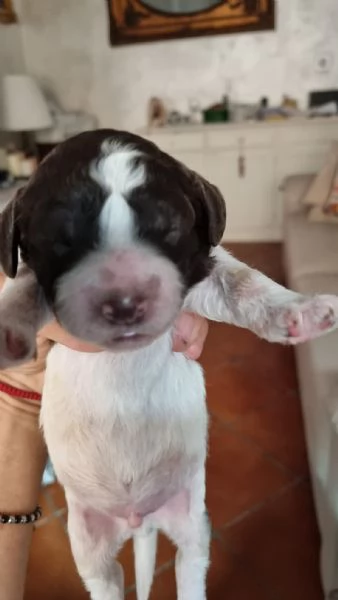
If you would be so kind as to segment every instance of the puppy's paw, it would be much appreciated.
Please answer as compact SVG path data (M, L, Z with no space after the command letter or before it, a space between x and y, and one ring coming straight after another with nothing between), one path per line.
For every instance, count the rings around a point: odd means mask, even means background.
M286 344L295 345L316 338L333 330L338 327L338 297L330 295L318 295L311 298L303 296L299 296L297 300L283 304L272 309L269 315L269 323L265 326L264 337L270 341Z
M16 325L0 323L0 369L4 369L20 365L21 364L27 362L36 356L36 342L34 332L29 328L20 328Z

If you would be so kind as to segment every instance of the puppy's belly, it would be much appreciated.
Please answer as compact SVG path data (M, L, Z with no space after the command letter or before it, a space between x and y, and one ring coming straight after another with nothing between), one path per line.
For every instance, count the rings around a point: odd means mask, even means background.
M87 470L82 463L77 463L77 467L69 462L62 464L56 456L54 463L57 474L61 482L65 487L68 495L85 509L95 507L101 512L108 516L126 519L133 515L144 517L157 511L179 496L185 490L190 488L191 482L197 472L204 464L204 456L188 457L183 454L169 455L154 463L150 454L143 457L143 464L138 464L132 460L132 451L129 460L124 460L124 467L118 462L119 454L112 452L109 462L95 465L87 455ZM116 455L116 468L113 462Z
M143 520L146 516L155 514L161 511L168 510L175 506L178 512L188 513L189 503L189 493L185 490L181 491L170 497L168 497L168 491L162 490L149 497L144 501L140 503L136 502L129 505L112 507L109 513L109 516L125 519L129 521L134 516L138 516Z
M183 491L189 489L196 472L204 467L206 451L206 414L199 410L195 416L191 409L183 422L179 419L166 417L162 420L153 422L151 418L145 418L140 415L132 421L123 422L121 418L111 424L109 420L100 427L82 415L81 422L69 420L66 427L59 430L56 419L46 419L44 425L50 456L59 479L66 489L68 495L85 508L96 508L105 514L127 519L134 514L145 516L158 510Z
M172 515L176 518L180 516L186 517L189 513L190 501L190 496L189 491L183 490L163 503L159 507L144 514L136 511L133 507L125 507L123 510L119 509L115 511L105 512L101 512L94 508L84 508L78 504L77 509L82 515L85 521L87 530L94 539L98 539L102 536L113 534L117 523L120 530L122 524L122 528L132 533L132 530L142 530L146 529L157 522L161 522ZM153 506L157 506L159 498L154 496L153 500L149 499Z
M163 509L176 499L181 498L180 506L185 506L184 493L188 490L197 471L204 468L206 451L207 417L203 376L200 367L180 355L172 354L167 340L160 341L146 352L136 352L121 356L102 353L89 357L56 347L49 356L42 406L41 419L50 455L60 482L66 487L67 499L81 506L81 510L89 510L109 518L131 519L135 516L142 519Z

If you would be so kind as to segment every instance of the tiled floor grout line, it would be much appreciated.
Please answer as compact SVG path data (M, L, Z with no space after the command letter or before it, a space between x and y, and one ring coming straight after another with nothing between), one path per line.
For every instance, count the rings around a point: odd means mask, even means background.
M288 492L293 489L294 489L309 480L308 476L304 475L298 477L294 480L288 483L283 486L276 492L267 497L264 501L260 502L241 513L233 519L228 522L227 524L217 528L215 530L217 534L221 533L243 521L247 518L258 512L264 508L268 506Z
M291 490L296 488L310 479L306 476L300 476L296 480L289 483L275 493L270 496L264 501L252 507L225 525L212 531L212 538L218 541L223 546L225 550L237 560L248 568L250 568L256 580L257 585L263 590L267 591L263 583L248 560L244 559L241 553L233 549L232 545L224 537L222 533L253 515L271 504L287 493ZM269 591L270 600L278 600L278 592L276 589Z
M66 508L64 515L61 515L65 517L64 519L60 519L64 530L68 537L68 528L67 515L67 510Z
M223 547L229 555L235 559L237 563L244 567L247 571L249 569L251 573L254 578L256 583L262 591L262 593L264 589L265 595L267 591L265 586L258 575L253 567L250 562L246 559L239 553L234 552L226 540L221 536L217 530L213 530L212 538L218 541ZM271 597L269 593L269 600L277 600L275 592L271 594Z
M235 429L236 421L225 421L218 416L214 413L210 411L210 414L219 424L232 433L238 438L243 439L243 441L249 445L253 446L261 451L262 455L266 459L280 470L293 477L297 479L300 475L281 462L272 454L267 451L255 440L249 435L245 433L239 431Z
M171 559L159 567L155 570L154 579L159 576L163 573L174 567L175 563L175 559ZM220 536L217 531L213 529L211 535L211 540L215 540L221 543L232 556L234 556L242 562L241 556L230 551L226 544L224 543L224 539ZM126 597L130 594L136 590L136 584L133 584L125 588L125 595ZM257 585L261 588L265 589L263 585L254 574ZM274 593L270 598L270 600L277 600ZM246 560L242 563L247 565Z
M231 423L236 422L240 419L239 415L228 417L230 418L221 417L213 412L210 408L209 410L209 414L213 414L216 418L220 419L225 423ZM252 409L258 409L256 410L266 409L269 405L268 401L264 400L262 400L256 404L252 406ZM206 399L207 409L208 407L208 392L212 390L213 384L210 383L206 385ZM216 385L215 388L218 388L218 385Z
M172 559L160 566L155 570L154 579L158 576L167 571L174 566L175 562L175 559ZM125 594L126 596L130 593L136 590L136 584L132 584L125 589Z
M61 518L65 513L66 515L66 508L62 508L55 511L49 515L45 517L43 517L35 524L35 528L37 529L49 523L53 520L55 519L59 519L62 524L62 520Z
M223 539L218 530L214 528L212 528L211 533L211 540L215 540L223 543Z
M54 513L59 509L55 502L51 493L49 489L48 490L49 486L47 486L42 489L42 491L43 495L46 500L48 506L52 513Z

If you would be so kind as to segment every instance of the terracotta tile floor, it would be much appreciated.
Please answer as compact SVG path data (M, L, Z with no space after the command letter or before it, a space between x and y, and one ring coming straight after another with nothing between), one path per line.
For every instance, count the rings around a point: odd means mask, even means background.
M208 403L211 415L210 432L210 449L207 467L207 503L214 529L211 552L211 565L208 578L208 600L323 600L318 569L319 538L314 512L307 464L299 397L292 349L265 343L246 331L223 325L212 325L202 360L207 373ZM58 485L48 487L42 495L47 517L35 531L29 565L25 600L80 600L88 598L75 571L66 532L66 510L64 496ZM231 248L236 255L283 283L281 247L277 244L240 244ZM157 573L151 599L172 600L176 599L173 562L175 550L165 538L160 538ZM127 599L136 600L135 596L131 545L127 545L122 551L121 560L124 566Z

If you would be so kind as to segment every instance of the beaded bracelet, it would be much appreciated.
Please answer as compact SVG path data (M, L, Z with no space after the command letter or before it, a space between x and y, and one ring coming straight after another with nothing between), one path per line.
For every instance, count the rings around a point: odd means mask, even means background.
M42 514L42 510L40 506L37 506L33 512L26 514L14 514L4 513L0 512L0 524L29 524L39 520Z

